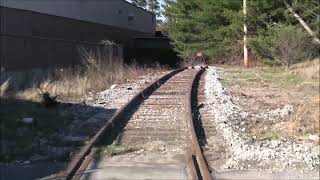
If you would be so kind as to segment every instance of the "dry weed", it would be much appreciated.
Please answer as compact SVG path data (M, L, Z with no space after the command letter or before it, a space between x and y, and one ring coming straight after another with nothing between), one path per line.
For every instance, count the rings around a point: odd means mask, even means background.
M6 93L7 89L8 90L10 82L10 79L7 79L7 80L2 83L1 82L0 89L0 97L3 97Z
M320 59L318 58L311 61L306 61L302 63L297 64L291 67L290 70L291 73L301 76L304 78L309 80L314 79L319 79L320 77Z
M289 121L279 123L274 126L274 129L277 131L282 132L282 136L291 138L304 136L310 134L315 134L320 135L319 118L320 113L319 112L320 98L319 96L311 98L308 102L302 103L301 103L297 109L296 113L289 119Z
M90 92L96 92L107 89L109 87L113 84L119 84L135 78L141 75L145 75L154 72L158 72L164 70L158 66L154 68L149 68L140 66L135 63L128 65L124 64L121 59L111 59L107 52L99 51L95 52L83 49L80 49L82 60L82 65L77 67L71 68L61 69L41 70L40 73L21 72L9 73L8 77L15 77L10 86L6 85L9 81L6 83L2 83L1 88L1 92L9 92L3 89L11 89L9 94L24 99L39 100L41 93L48 92L52 95L64 98L73 99L87 95Z

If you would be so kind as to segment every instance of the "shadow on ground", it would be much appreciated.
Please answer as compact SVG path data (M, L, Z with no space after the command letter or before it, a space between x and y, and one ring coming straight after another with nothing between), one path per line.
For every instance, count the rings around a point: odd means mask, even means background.
M135 150L131 149L128 149L124 146L121 145L122 136L124 129L128 123L132 116L137 110L138 109L140 104L152 94L148 93L145 93L143 98L141 98L137 101L134 102L128 106L127 107L124 111L120 118L118 119L114 122L112 130L106 132L101 140L96 146L98 148L98 152L95 156L93 160L87 169L87 173L86 171L81 178L83 180L87 180L94 179L96 173L100 172L99 171L100 166L103 166L104 157L106 156L124 154ZM110 151L116 151L109 154L107 154L111 152L106 152L110 149L108 148L113 148L115 149ZM112 154L115 153L117 154Z
M119 146L121 150L121 152L117 152L117 154L121 154L131 150L124 147L121 147L121 143L122 135L124 129L128 123L130 119L134 113L139 107L140 106L131 105L133 106L129 110L125 111L124 115L117 121L115 123L112 130L108 132L106 132L101 141L98 145L97 143L98 152L94 158L93 163L92 161L92 166L89 168L93 170L94 171L89 171L84 174L82 178L84 180L88 180L93 179L94 173L95 173L94 169L95 170L99 169L102 164L103 166L103 162L105 155L109 156L108 152L103 152L108 148L109 148L113 146ZM139 104L143 101L139 101L141 102L136 102ZM149 96L145 96L146 99Z
M0 179L8 179L12 180L19 179L29 180L45 177L57 173L64 168L73 151L80 148L83 143L91 137L103 124L109 120L116 111L116 109L107 109L89 106L84 103L73 104L69 103L60 103L53 107L47 108L42 103L12 98L0 98L0 128L1 132L0 137L1 142L0 165ZM85 138L80 141L75 141L64 138L70 134ZM32 119L32 122L24 121L27 118ZM81 128L86 129L81 132ZM99 114L99 116L94 115Z

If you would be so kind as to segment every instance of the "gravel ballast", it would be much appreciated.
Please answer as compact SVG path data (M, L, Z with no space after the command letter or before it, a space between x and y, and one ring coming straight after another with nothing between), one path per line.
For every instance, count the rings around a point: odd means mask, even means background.
M206 76L205 93L207 102L209 105L209 110L215 117L211 120L221 132L225 140L228 156L227 154L228 159L225 164L225 169L243 170L250 169L266 170L272 172L281 172L289 170L310 171L319 171L319 145L315 145L311 143L299 143L293 140L282 138L275 140L256 141L255 139L246 138L246 134L244 133L247 127L247 118L250 114L241 110L241 108L233 103L233 99L229 92L222 85L219 79L222 77L223 69L214 67L210 67L207 72Z

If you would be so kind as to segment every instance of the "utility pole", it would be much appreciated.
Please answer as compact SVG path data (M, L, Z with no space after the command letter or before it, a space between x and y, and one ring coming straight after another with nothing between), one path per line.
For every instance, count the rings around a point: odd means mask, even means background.
M244 60L244 63L245 67L248 67L248 56L247 41L247 27L246 23L247 13L247 3L246 1L248 0L243 0L243 6L244 22L244 47L243 46L244 50L243 48L244 58L243 56Z
M320 40L316 35L305 22L297 13L295 13L291 6L284 0L284 2L288 9L300 23L307 31L310 35L311 36L312 36L315 42L319 45L320 45Z

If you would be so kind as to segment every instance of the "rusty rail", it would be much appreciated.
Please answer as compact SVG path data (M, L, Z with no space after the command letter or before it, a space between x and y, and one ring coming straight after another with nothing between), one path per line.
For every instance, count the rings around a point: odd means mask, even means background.
M73 156L66 169L55 176L54 179L64 180L79 179L79 178L83 172L79 172L79 169L84 169L83 164L88 156L92 156L92 150L93 146L97 144L105 134L106 132L110 131L115 126L116 122L120 120L124 113L128 110L133 106L136 106L141 103L144 98L149 95L158 88L166 81L176 74L186 69L187 68L180 68L169 73L163 76L159 79L155 81L148 86L137 94L133 98L114 114L112 118L94 135L86 145L81 148L79 152L78 152ZM89 162L85 162L87 164Z
M186 119L188 123L188 127L191 137L192 144L191 155L191 162L189 161L187 165L191 172L191 173L195 171L196 170L198 174L192 174L190 175L192 179L196 179L211 180L213 179L209 169L206 161L203 155L197 138L195 129L194 127L192 109L192 101L193 87L197 78L198 77L202 75L202 73L206 70L203 68L200 69L193 78L188 89L186 100L185 105L186 103Z

